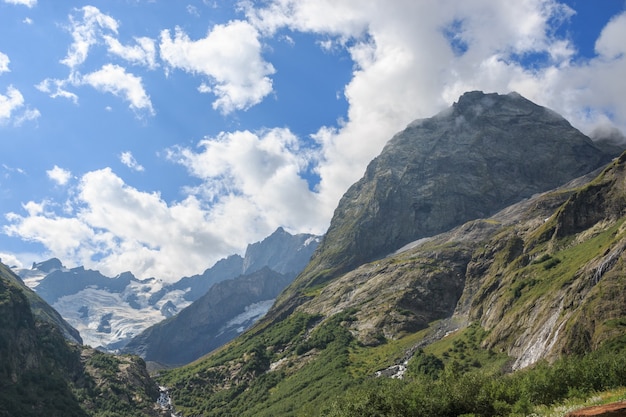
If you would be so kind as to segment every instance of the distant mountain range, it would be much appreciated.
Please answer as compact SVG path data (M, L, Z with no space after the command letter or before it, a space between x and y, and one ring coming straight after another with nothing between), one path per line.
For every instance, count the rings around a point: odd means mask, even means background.
M305 266L319 243L320 238L309 234L292 235L281 228L262 241L249 245L244 256L234 255L219 261L200 275L185 277L174 283L169 284L154 278L139 280L128 271L112 278L103 275L98 271L82 268L65 268L60 260L52 259L33 265L31 269L23 269L14 271L42 298L51 305L73 326L79 331L85 344L110 350L120 349L132 338L151 326L176 314L200 298L215 284L242 276L253 274L266 267L280 276L273 292L262 292L263 299L250 298L243 290L240 294L232 293L230 303L236 303L240 300L253 300L234 311L232 316L221 316L225 324L243 312L249 304L254 304L255 319L266 313L271 301ZM234 333L227 333L232 337L252 323L249 319L243 327L238 324Z

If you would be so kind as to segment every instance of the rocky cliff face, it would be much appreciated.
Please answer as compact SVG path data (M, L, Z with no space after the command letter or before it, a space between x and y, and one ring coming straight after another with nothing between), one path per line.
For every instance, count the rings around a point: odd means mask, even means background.
M371 260L385 256L411 241L444 232L469 220L487 217L501 209L533 194L551 189L607 163L611 157L556 113L533 103L515 93L504 95L471 92L463 95L452 107L429 119L417 120L390 140L380 155L370 163L363 178L353 185L341 199L324 240L297 285L314 285Z
M624 221L626 213L626 155L622 155L595 179L583 187L574 189L568 199L547 217L541 217L541 211L530 211L526 214L534 217L502 230L477 251L468 269L465 292L458 313L464 314L463 306L469 306L467 313L468 320L477 320L491 332L484 346L503 350L516 359L513 365L514 369L523 368L542 358L552 359L564 354L580 354L594 350L611 339L622 336L626 330L621 321L626 315L626 301L624 287L626 236ZM540 205L548 205L557 196L563 197L563 192L550 194L536 202Z
M48 323L59 329L64 337L71 342L81 344L82 339L78 331L73 327L54 309L37 294L25 285L23 281L5 266L0 264L3 277L9 282L17 286L27 299L31 310L35 318Z
M61 329L54 322L32 312L26 288L17 283L18 278L6 267L0 263L0 416L70 416L84 417L106 413L122 415L163 416L163 412L155 403L159 394L157 386L147 373L144 362L137 357L117 357L88 349L76 344L70 344L63 338Z
M166 287L158 294L164 294L169 291L180 290L185 291L185 299L191 302L195 301L207 292L211 286L221 281L235 278L243 274L250 274L267 267L282 274L296 276L307 264L322 238L309 234L299 234L293 235L287 232L283 228L279 228L260 242L249 244L243 257L236 254L221 260L202 274L183 278L177 282Z
M183 288L188 285L194 286L188 293L195 293L199 286L212 282L201 296L195 296L192 304L167 320L150 327L132 339L123 351L140 355L146 360L160 365L171 366L188 363L229 341L241 333L267 312L276 297L295 277L304 268L320 241L319 237L308 234L292 235L280 227L271 235L262 241L249 245L243 258L236 254L220 262L200 276L181 280L172 287Z
M248 245L243 261L242 273L247 274L258 271L267 266L272 270L287 275L296 275L303 270L310 260L311 256L318 245L321 238L310 234L302 234L292 235L279 227L276 231L262 241Z

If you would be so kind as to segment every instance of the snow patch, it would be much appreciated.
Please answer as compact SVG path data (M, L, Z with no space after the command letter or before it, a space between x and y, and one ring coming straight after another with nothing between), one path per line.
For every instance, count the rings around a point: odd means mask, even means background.
M147 302L150 292L138 293L128 288L122 293L112 293L102 289L94 288L87 288L75 294L62 297L52 305L62 316L69 323L79 331L85 344L94 347L105 347L125 341L138 334L150 326L167 318L160 311L161 306L170 299L180 310L191 303L183 299L184 291L175 291L166 295L156 306L150 306ZM111 331L107 333L97 330L104 316L110 325ZM127 299L130 294L138 295L134 300L140 305L139 309L130 305Z
M245 308L244 312L236 316L227 322L220 330L219 335L230 329L235 328L238 333L242 333L245 329L245 325L257 320L267 313L273 304L275 299L270 299L251 304L246 307Z

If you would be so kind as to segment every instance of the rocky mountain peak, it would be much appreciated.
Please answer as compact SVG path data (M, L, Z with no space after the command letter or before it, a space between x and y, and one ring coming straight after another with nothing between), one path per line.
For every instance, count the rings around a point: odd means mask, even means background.
M294 284L306 286L326 281L360 264L385 256L404 245L417 239L435 235L473 219L488 217L505 207L530 196L553 188L606 164L616 155L597 145L554 111L535 104L516 93L503 95L474 91L463 94L455 104L431 118L416 120L389 141L380 155L369 164L363 177L344 194L335 212L327 233L307 268Z
M308 242L312 239L318 240L317 236L306 234L300 234L292 235L286 231L281 226L262 241L248 245L244 258L243 265L243 274L251 273L268 266L273 270L282 274L287 274L296 273L304 268L308 262L316 245L310 245Z
M41 271L47 273L53 272L55 270L60 270L64 268L61 262L58 258L52 258L42 262L36 263L34 262L31 269Z

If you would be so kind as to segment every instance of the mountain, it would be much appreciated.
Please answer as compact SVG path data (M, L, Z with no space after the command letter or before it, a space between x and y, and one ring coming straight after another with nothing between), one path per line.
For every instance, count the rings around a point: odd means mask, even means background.
M87 345L113 350L120 349L132 338L151 326L176 314L206 293L214 285L222 281L235 278L245 273L253 273L266 266L293 279L305 266L319 242L319 237L308 234L293 235L280 228L262 241L249 245L244 256L234 255L221 260L202 274L183 278L172 284L153 278L138 280L129 271L112 278L105 276L98 271L86 269L82 267L68 269L56 258L34 264L32 268L16 271L30 287L78 330ZM274 296L258 301L266 301ZM268 306L261 311L266 313Z
M67 341L63 336L64 331L55 323L41 318L31 310L29 290L18 283L19 279L4 265L0 264L0 416L45 416L82 417L108 415L147 416L164 416L165 412L156 403L160 391L147 372L144 361L135 356L116 357L92 350ZM50 310L50 306L37 308Z
M165 287L153 297L157 297L159 294L177 290L185 291L184 299L191 302L195 301L207 292L211 286L221 281L238 277L239 275L253 273L267 266L272 270L285 275L297 275L308 263L313 252L319 243L320 237L309 234L300 234L292 235L280 227L262 241L248 245L244 257L233 255L219 261L211 268L206 270L203 274L190 277L185 277L175 283Z
M284 275L265 267L255 272L219 282L211 287L206 294L171 318L152 326L131 340L121 351L139 355L144 359L170 367L191 362L231 340L241 333L267 312L277 294L291 282L295 275Z
M175 407L185 415L217 416L229 414L243 416L315 415L342 416L371 415L488 415L531 414L533 404L550 404L576 392L585 393L624 382L620 364L626 363L626 319L624 278L626 238L626 154L612 161L614 147L598 146L560 116L515 94L502 95L467 92L449 109L429 119L416 121L393 138L367 169L364 177L348 190L337 207L327 234L302 273L280 294L270 311L252 328L222 348L187 366L163 372L158 380L169 387ZM555 373L562 380L547 380L545 367L537 366L535 373L521 373L519 379L503 379L505 373L529 368L544 359L549 361L597 352L617 364L615 371L604 371L606 384L589 381L599 362L589 359L584 366L563 364ZM374 375L411 376L415 381L391 383ZM594 369L592 373L567 379L575 369ZM564 387L565 392L551 396L557 387Z
M266 313L276 297L295 277L306 265L319 242L319 237L307 234L292 235L279 227L275 232L262 241L249 245L240 265L241 275L230 279L223 279L211 286L203 295L173 317L150 327L129 342L121 351L139 355L147 361L155 362L162 366L172 366L188 363L202 356L236 337ZM233 256L227 259L229 265L236 264L236 258Z
M13 273L6 271L6 267L0 263L0 266L3 270L3 274L4 279L19 288L28 301L31 310L34 317L59 329L64 338L71 342L75 343L82 344L82 339L79 332L73 327L54 309L32 290L26 286L22 279Z
M112 278L105 276L98 271L90 270L80 267L68 269L56 258L40 263L34 264L30 270L15 270L35 292L55 309L80 332L85 345L114 349L117 344L123 344L132 336L139 333L148 326L164 319L173 311L191 303L183 299L182 291L164 293L157 298L153 295L165 286L163 282L153 278L144 280L137 279L129 271Z
M243 261L243 265L242 274L247 274L255 272L262 269L267 266L272 270L284 275L296 275L303 270L310 260L312 254L321 239L317 236L308 234L291 235L280 226L275 232L260 242L254 243L248 246Z
M607 154L555 112L537 105L515 93L503 95L473 91L465 94L450 108L431 118L416 120L390 140L380 155L369 164L363 178L349 188L340 201L324 239L299 283L315 285L361 264L386 255L411 241L441 233L472 219L486 217L519 200L556 187L575 177L582 175L608 162L613 154Z

